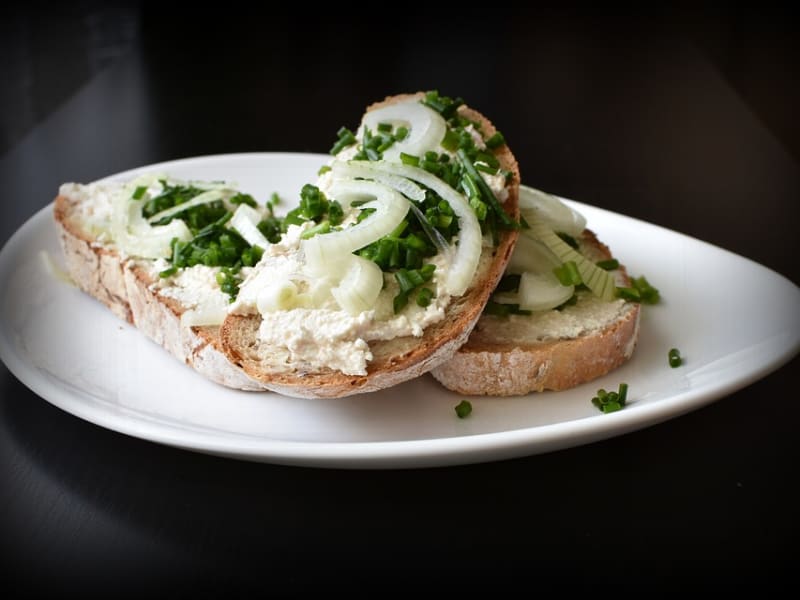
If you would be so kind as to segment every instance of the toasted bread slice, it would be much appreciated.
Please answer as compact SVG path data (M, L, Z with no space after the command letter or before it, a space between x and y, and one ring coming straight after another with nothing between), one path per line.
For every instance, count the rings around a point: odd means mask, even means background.
M454 298L447 308L445 318L425 329L422 337L404 336L385 341L374 341L369 344L373 357L367 367L367 375L350 375L328 368L315 372L303 371L279 372L268 366L267 358L273 350L269 345L261 343L258 333L261 320L259 315L229 315L223 324L221 332L224 350L231 361L268 388L290 396L309 397L337 397L383 389L416 377L447 361L467 339L504 270L512 252L518 233L515 229L500 230L499 244L494 247L485 247L473 282L462 296ZM513 173L507 188L508 196L503 205L506 212L516 220L518 216L518 190L520 178L517 162L507 146L503 145L494 153L502 168ZM462 105L458 111L468 119L479 122L485 138L493 135L496 130L488 119L476 111ZM393 96L370 106L367 110L373 110L390 104L424 97L423 93Z
M568 389L602 376L623 364L632 354L638 338L640 305L620 299L605 303L587 291L580 294L576 304L559 310L542 311L531 315L482 316L468 340L450 360L433 370L432 375L449 389L463 394L505 396L520 395L535 391ZM611 258L610 249L599 241L593 232L585 230L579 242L582 254L595 262ZM615 274L618 285L629 285L629 279L623 266Z
M85 202L78 193L70 194L64 185L54 204L54 216L68 272L78 287L104 304L117 316L133 325L180 360L213 381L229 387L245 390L264 390L263 386L251 379L240 369L228 361L222 352L218 326L191 327L181 324L181 315L188 309L175 299L158 294L155 275L134 260L123 257L113 244L100 241L93 236L85 220Z

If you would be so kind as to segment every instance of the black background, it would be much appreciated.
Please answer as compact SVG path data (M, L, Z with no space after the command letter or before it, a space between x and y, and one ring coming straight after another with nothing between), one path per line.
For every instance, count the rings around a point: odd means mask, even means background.
M82 2L50 7L28 4L3 8L0 243L51 199L62 181L87 181L140 165L186 156L245 151L327 151L340 124L355 126L365 105L390 94L432 88L465 98L503 130L521 166L523 180L537 187L668 227L745 255L798 282L796 222L800 197L797 54L794 19L777 10L700 9L645 12L553 9L515 13L488 4L481 10L393 4L385 17L372 6L350 14L293 6L280 15L229 2L208 8L137 2ZM268 594L342 590L367 595L436 589L447 591L623 589L648 594L655 590L725 590L787 586L798 546L796 359L762 380L688 416L600 443L529 458L462 467L399 471L316 470L237 462L159 446L104 430L60 411L35 395L0 366L0 544L4 580L25 590L125 595L172 592L193 596L245 590Z

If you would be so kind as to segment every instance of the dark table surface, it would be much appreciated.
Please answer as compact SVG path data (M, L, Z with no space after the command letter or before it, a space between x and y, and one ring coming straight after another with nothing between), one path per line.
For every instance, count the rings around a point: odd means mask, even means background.
M339 125L356 123L365 105L390 93L432 88L464 97L505 131L527 182L555 193L678 230L753 259L798 283L796 221L800 196L800 140L793 112L799 98L792 20L781 14L710 13L651 14L622 18L558 13L469 15L421 21L422 9L370 21L264 15L234 7L179 16L155 4L89 2L41 11L27 5L12 10L3 23L4 88L0 244L53 197L61 181L88 181L132 167L180 157L243 151L326 151ZM489 590L521 585L523 590L622 588L644 592L699 584L714 589L788 584L798 544L797 433L796 357L774 373L695 412L653 427L582 447L502 462L426 470L380 471L319 470L242 462L187 452L114 433L60 411L25 387L0 365L0 544L4 577L26 590L130 594L175 590L193 595L238 589L284 593L341 589L376 594L408 589Z

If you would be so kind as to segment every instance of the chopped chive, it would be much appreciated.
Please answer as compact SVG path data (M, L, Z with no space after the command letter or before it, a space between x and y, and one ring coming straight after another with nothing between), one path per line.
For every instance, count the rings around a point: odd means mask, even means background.
M495 149L505 144L505 139L501 132L497 131L489 138L485 141L485 145L490 149Z
M628 385L627 383L620 383L619 387L618 392L619 403L623 406L625 406L626 402L627 395Z
M466 400L462 400L459 404L455 406L455 411L458 417L462 419L470 415L472 411L472 406L470 402Z
M618 286L616 289L616 293L617 297L621 298L628 301L636 302L640 302L641 298L639 291L633 287Z
M579 245L575 238L568 234L564 232L556 232L559 238L569 245L572 249L579 250Z
M426 307L430 305L431 300L433 297L433 293L431 289L426 287L422 287L418 292L416 298L416 302L418 306L422 307Z
M456 132L448 128L442 140L440 145L444 148L449 151L454 152L458 149L460 141L460 137Z
M592 404L605 414L621 410L626 404L628 387L627 383L620 383L617 391L607 391L601 388L591 400Z
M487 164L482 162L476 162L475 165L476 170L484 172L490 175L495 175L498 173L498 169Z
M406 293L412 290L416 287L410 276L408 271L404 269L399 269L394 275L397 282L402 292Z
M400 126L395 130L394 135L395 140L400 141L404 140L408 136L409 130L404 126Z
M390 132L392 131L392 127L391 123L382 122L377 124L377 130L381 132Z
M607 271L611 271L615 270L619 268L619 263L617 259L612 258L612 259L597 261L596 265L600 268Z
M307 229L301 235L301 239L309 239L315 236L315 235L327 233L331 230L331 224L329 220L325 220Z
M403 164L414 166L418 166L420 161L419 157L408 154L401 152L400 155L400 159Z
M498 201L494 194L480 175L475 168L472 162L463 149L459 147L457 154L461 164L467 174L474 179L482 193L483 199L486 203L490 205L493 211L500 220L503 225L508 228L514 228L518 226L508 215Z
M552 270L563 286L572 286L580 284L582 280L575 261L568 261L556 268Z
M365 150L367 157L370 161L379 161L381 158L380 154L374 149L369 147L368 146Z
M379 146L378 146L377 150L380 154L384 152L392 146L395 142L395 140L391 138L387 140Z
M644 276L641 276L632 280L632 284L637 290L640 296L641 302L648 304L657 304L660 300L660 291L651 285Z
M178 268L179 267L173 266L172 266L160 272L159 275L162 278L167 278L173 275L177 272Z
M323 165L318 171L317 175L323 175L323 174L332 170L332 167L329 165Z
M407 304L408 300L408 294L401 292L394 297L393 302L393 309L395 314L400 312Z
M351 131L345 127L341 127L337 132L338 140L330 150L330 154L335 155L337 154L346 147L356 143L356 138L352 131Z
M132 199L139 200L143 197L147 190L147 186L140 186L135 189L135 190L132 195Z
M668 355L669 364L671 368L676 368L682 365L682 358L678 349L677 348L673 348L669 350Z

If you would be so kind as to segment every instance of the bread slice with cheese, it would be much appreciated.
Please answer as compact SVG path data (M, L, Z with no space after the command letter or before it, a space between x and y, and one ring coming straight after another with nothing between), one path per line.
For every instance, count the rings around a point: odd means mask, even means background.
M576 293L576 303L555 309L533 312L529 315L515 314L501 316L483 314L468 340L449 361L432 370L432 375L446 387L461 394L474 395L510 396L548 390L565 390L600 377L619 367L631 357L638 339L640 311L640 304L619 298L607 301L595 296L587 290ZM580 253L593 262L611 259L611 251L589 230L584 230L578 241ZM631 281L621 265L613 274L618 286L629 286Z
M513 228L499 230L498 243L476 249L474 274L462 293L454 294L443 318L416 328L412 335L402 334L369 344L370 363L364 375L349 375L336 368L307 369L302 365L277 370L264 368L263 356L275 350L258 339L259 317L232 314L222 323L231 306L222 291L229 282L218 261L177 263L179 243L192 252L207 226L236 230L236 235L249 250L257 248L252 236L259 237L257 221L236 225L236 213L204 226L193 224L191 230L181 215L189 207L205 207L209 200L199 198L207 191L226 189L222 203L231 211L247 208L232 201L233 190L220 183L168 182L169 174L149 174L141 181L62 185L54 204L54 215L69 274L78 287L105 304L113 313L132 324L180 360L215 382L241 390L271 390L294 396L329 397L378 390L422 374L448 358L464 343L509 259L517 234ZM503 171L503 205L498 210L516 220L519 173L514 157L504 144L490 152ZM188 195L172 205L145 215L141 200L156 203L170 186L192 186L200 185L199 196ZM487 139L496 133L490 121L463 105L458 110L473 135ZM268 242L262 235L264 254L280 253L286 239L311 233L312 220L290 227L280 242ZM430 147L444 153L439 147L442 130L412 129L405 132L410 140L426 133ZM423 94L396 96L369 109L413 102L416 107ZM237 272L247 279L246 270L257 271L252 265ZM447 271L433 275L433 280L448 278ZM408 200L390 190L403 206ZM452 248L463 248L454 237ZM449 264L446 259L437 264L440 269ZM253 209L265 218L267 210ZM172 236L173 229L183 237Z
M107 201L97 205L90 196L97 195L104 199L116 192L114 184L95 183L88 186L64 184L54 202L54 217L68 273L78 287L105 305L116 315L134 326L181 361L216 383L241 390L264 390L263 386L250 378L239 368L229 362L222 351L218 326L190 326L182 323L181 318L191 307L177 299L161 293L158 274L148 267L148 262L125 255L113 241L97 233L98 229L107 230L111 221Z
M369 342L371 357L363 374L351 374L325 367L296 365L289 369L276 368L274 358L276 347L263 341L259 334L263 319L257 314L231 314L226 318L221 331L223 347L229 359L251 377L270 389L292 396L311 397L336 397L383 389L416 377L447 361L467 339L504 270L513 249L518 233L514 228L498 229L498 242L494 245L484 244L476 271L464 294L453 297L442 318L424 329L420 335L404 335L390 339L381 339ZM493 152L502 169L508 173L507 194L501 208L515 221L518 216L518 189L520 178L517 162L507 146L502 145ZM496 129L487 118L475 110L463 105L458 108L458 114L475 123L484 140L496 134ZM391 97L368 108L368 113L403 103L420 101L425 97L424 93Z

